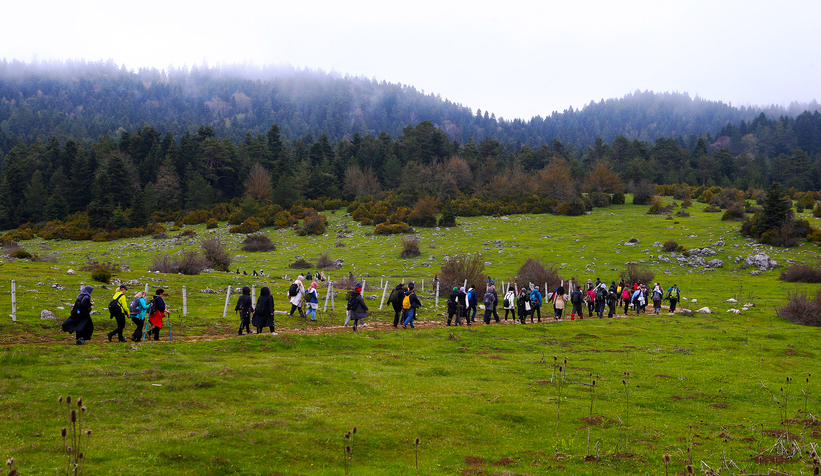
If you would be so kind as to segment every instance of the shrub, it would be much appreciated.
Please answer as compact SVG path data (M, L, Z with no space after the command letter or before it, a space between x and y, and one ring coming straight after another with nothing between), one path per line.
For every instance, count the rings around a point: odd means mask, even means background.
M626 283L633 283L640 282L646 284L650 284L656 276L650 269L642 268L635 264L629 264L620 274L620 278L625 280Z
M189 225L195 225L205 223L210 219L210 213L206 210L198 210L189 212L186 216L182 218L181 223Z
M304 209L304 220L302 225L298 231L299 236L314 235L323 235L327 226L327 219L324 214L321 214L312 209Z
M209 266L208 260L201 256L194 250L183 251L183 253L179 259L174 259L167 254L160 256L154 258L149 270L154 271L158 271L162 273L180 273L186 275L198 275Z
M333 281L333 285L334 289L343 289L350 290L354 289L356 283L361 282L360 279L355 276L351 273L347 274L349 275L344 275L341 279Z
M819 205L816 205L812 212L813 216L817 218L821 218L821 204L817 204Z
M821 326L821 290L817 290L814 297L810 298L806 291L790 292L787 296L787 304L783 307L776 309L776 314L780 317L797 324L817 327Z
M713 192L709 190L705 190L702 194L698 196L697 201L700 203L710 203L713 197Z
M253 233L259 231L260 226L257 220L253 217L252 217L245 220L241 225L237 225L230 228L230 233L239 233L246 234Z
M672 205L663 206L662 201L659 197L655 196L650 199L650 207L647 214L658 214L656 215L665 214L670 214L672 211Z
M726 221L730 220L737 221L743 221L746 217L744 206L740 203L736 203L729 207L725 212L722 217L722 221Z
M248 252L268 252L275 251L276 247L269 237L261 233L256 233L249 235L243 240L241 250Z
M781 272L779 279L786 282L820 283L821 283L821 267L801 264L791 265L786 271Z
M671 240L664 243L662 247L662 251L667 252L675 252L679 247L678 243L674 241Z
M721 209L712 204L710 206L705 208L703 211L705 212L712 213L716 213L721 211Z
M401 258L411 258L418 257L422 254L419 249L419 241L418 237L413 236L411 237L407 237L402 240L403 251L399 254Z
M226 249L219 237L212 237L203 241L201 245L203 250L205 259L209 262L212 268L221 271L229 271L229 268L233 259Z
M611 198L609 194L607 194L600 192L592 192L587 195L593 206L598 208L602 208L610 206L611 202Z
M111 279L112 275L111 271L107 267L100 265L93 270L91 274L91 278L95 281L103 283L108 284Z
M690 213L682 210L680 210L674 215L677 217L690 217Z
M27 251L21 248L10 253L10 256L17 259L34 259L34 255L33 255Z
M656 193L655 185L652 184L644 180L636 183L632 182L630 183L629 188L633 195L633 205L644 205L649 203L651 199Z
M388 222L382 223L376 226L374 230L374 234L379 235L401 234L406 233L415 233L415 230L413 228L409 227L407 223L401 222L393 224L389 221Z
M462 286L467 279L468 285L473 284L481 285L487 281L484 266L484 261L480 253L473 256L454 256L451 260L444 263L439 272L439 277L441 285L446 290L453 288L455 286Z
M207 221L206 225L206 229L214 229L218 228L218 222L215 218L211 218Z
M166 239L168 238L168 234L164 231L163 232L157 233L153 235L152 234L152 239Z
M334 270L339 268L338 264L333 260L329 257L327 253L324 253L320 255L316 264L317 268L324 270Z
M625 194L621 192L617 192L617 193L612 194L611 201L612 204L617 205L621 205L625 204Z
M528 258L526 262L519 268L517 275L516 280L519 287L525 287L530 283L541 286L547 285L550 289L554 289L560 282L557 266L552 263L545 262L539 259Z
M181 238L188 237L192 237L197 235L196 231L192 229L184 229L176 236Z
M288 268L297 269L308 269L313 267L313 265L304 259L301 258L293 262L288 265Z

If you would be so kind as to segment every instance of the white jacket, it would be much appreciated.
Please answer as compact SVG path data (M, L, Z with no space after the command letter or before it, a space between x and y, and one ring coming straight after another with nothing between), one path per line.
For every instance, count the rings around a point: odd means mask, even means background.
M290 303L295 306L300 306L305 292L304 286L301 280L296 280L293 284L297 284L298 290L296 295L290 297Z

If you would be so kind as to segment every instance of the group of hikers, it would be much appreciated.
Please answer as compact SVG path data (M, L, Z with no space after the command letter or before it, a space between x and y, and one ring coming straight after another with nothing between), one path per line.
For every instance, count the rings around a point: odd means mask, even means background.
M502 299L501 307L504 311L504 321L525 324L528 318L531 323L542 322L541 306L552 303L555 321L562 321L565 309L570 306L570 320L584 319L586 307L587 316L603 318L605 311L610 319L622 305L626 315L632 305L638 315L647 312L647 307L651 302L655 315L659 314L664 300L669 301L669 312L673 314L680 299L680 290L675 284L666 290L657 282L649 286L641 281L626 283L623 279L608 286L598 278L594 284L590 279L583 285L577 285L575 281L562 282L552 291L543 296L538 285L523 286L509 285ZM111 318L116 320L117 327L106 335L110 343L116 334L120 342L127 342L123 333L128 316L137 327L129 339L133 342L144 341L149 334L155 341L159 339L165 316L170 314L164 299L165 290L158 288L152 298L148 300L146 291L137 292L130 301L126 296L128 286L120 284L108 306ZM244 286L234 310L241 320L237 335L252 334L251 324L260 335L266 327L275 336L274 300L269 287L263 287L255 304L249 286ZM479 305L478 291L473 284L468 287L454 286L447 299L447 326L474 324ZM84 286L79 294L68 318L61 324L64 332L75 333L76 344L81 345L91 338L94 327L91 316L93 286ZM387 300L394 310L393 327L413 328L422 304L415 290L415 285L412 281L406 287L404 283L397 284ZM299 275L289 288L286 294L291 307L288 314L292 317L297 310L301 318L316 321L319 299L318 284L315 280L305 289L305 276ZM357 282L346 295L347 306L344 328L353 320L353 331L357 331L367 317L369 309L362 295L362 284ZM489 277L482 300L484 307L483 323L502 322L498 312L499 298L494 281Z

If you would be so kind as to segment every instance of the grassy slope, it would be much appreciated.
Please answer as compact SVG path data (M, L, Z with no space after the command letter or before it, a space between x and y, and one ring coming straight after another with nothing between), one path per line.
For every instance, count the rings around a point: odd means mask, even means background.
M754 278L743 272L731 273L731 264L709 274L648 260L665 288L676 282L685 296L717 311L714 315L646 317L527 326L495 326L466 329L427 328L415 331L340 333L328 327L341 321L341 312L323 317L322 332L303 335L288 332L305 326L299 321L277 315L285 334L138 346L101 343L99 338L113 323L98 316L96 337L89 346L75 347L54 321L40 321L39 310L61 305L69 309L81 281L89 282L88 272L68 277L64 271L89 257L128 263L133 271L120 277L146 282L145 267L161 242L141 239L112 243L47 243L62 256L59 264L13 262L0 266L0 291L7 292L10 278L18 280L19 323L0 322L0 448L4 457L14 455L25 474L53 474L62 466L56 396L68 394L85 397L93 436L88 471L101 474L233 474L342 474L342 433L357 425L352 474L414 474L412 440L420 436L420 473L445 474L461 471L590 474L660 473L660 454L672 453L676 472L683 468L681 453L692 438L694 460L719 465L722 452L750 473L780 466L793 473L810 468L804 462L756 466L749 455L774 444L777 439L750 429L781 430L778 409L760 381L777 392L792 375L788 413L805 406L802 390L810 391L809 412L819 414L816 383L804 383L821 350L816 330L789 325L773 315L792 286L779 282L773 272ZM725 238L720 258L751 254L749 243L736 234L737 225L696 209L678 224L642 214L647 208L628 205L595 211L587 217L515 216L508 223L489 217L465 219L461 228L421 231L423 256L415 260L398 260L399 238L364 236L369 230L334 214L326 237L299 238L290 231L268 231L279 244L277 252L240 258L236 265L246 270L262 267L278 276L294 272L282 268L299 254L314 258L324 250L347 261L342 271L369 273L378 285L379 277L429 280L435 270L418 266L429 257L487 249L488 272L498 280L513 274L528 256L567 264L562 271L580 278L616 279L625 262L649 259L640 251L671 238L691 249ZM221 317L224 295L201 294L198 290L248 282L218 273L194 277L149 275L171 290L169 304L179 311L179 287L189 287L189 317L173 322L185 337L231 333L237 320ZM585 463L590 381L599 375L593 414L605 420L591 430L591 445L603 459ZM569 359L560 412L559 458L555 458L558 384L552 356ZM769 252L776 260L814 261L816 252L806 245L793 250ZM726 313L730 296L758 306L738 316ZM344 248L334 248L336 227L345 224L354 232ZM273 285L279 310L284 308L285 279L257 280ZM794 425L791 431L817 442L819 431ZM623 374L629 372L629 435ZM505 239L502 253L482 242ZM57 282L70 289L60 292L38 284ZM487 463L469 467L466 456L485 458ZM391 317L377 313L372 323L382 327ZM631 236L642 241L635 248L620 245ZM633 459L611 457L617 451L635 453ZM491 464L504 458L515 460L507 466ZM96 299L103 309L111 292ZM38 240L23 245L37 251ZM423 319L439 319L427 310ZM594 262L594 273L583 271Z

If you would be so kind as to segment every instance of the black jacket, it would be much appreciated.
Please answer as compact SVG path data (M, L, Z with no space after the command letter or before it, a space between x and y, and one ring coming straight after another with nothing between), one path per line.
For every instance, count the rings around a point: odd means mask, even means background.
M252 320L252 324L256 327L269 327L274 326L274 302L273 297L269 294L265 295L260 295L257 301Z
M417 308L422 307L421 303L416 294L414 290L410 290L406 292L405 291L405 296L410 296L409 299L411 308Z

